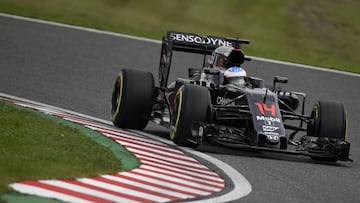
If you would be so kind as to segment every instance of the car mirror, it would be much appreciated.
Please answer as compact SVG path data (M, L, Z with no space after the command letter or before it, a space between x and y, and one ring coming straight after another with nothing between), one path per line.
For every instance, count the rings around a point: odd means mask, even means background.
M288 82L288 78L287 77L275 76L274 79L274 83L282 83L286 84Z
M288 78L287 77L275 76L274 78L272 91L275 91L276 87L276 83L281 83L286 84L288 82Z
M188 77L191 78L196 77L201 75L202 69L194 68L189 68L188 71Z

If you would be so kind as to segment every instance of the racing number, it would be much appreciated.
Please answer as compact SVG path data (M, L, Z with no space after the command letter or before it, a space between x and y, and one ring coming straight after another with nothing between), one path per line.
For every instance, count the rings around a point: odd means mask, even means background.
M265 115L265 111L267 112L271 112L271 115L274 116L275 116L275 105L273 104L272 103L270 107L266 106L268 105L264 103L255 102L255 104L258 108L261 114L264 115Z

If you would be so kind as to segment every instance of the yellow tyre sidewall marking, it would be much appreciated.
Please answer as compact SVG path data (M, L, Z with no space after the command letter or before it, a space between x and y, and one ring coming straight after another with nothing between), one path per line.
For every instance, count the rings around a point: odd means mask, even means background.
M175 132L176 133L179 121L181 112L182 100L182 89L180 88L177 93L176 96L177 97L179 97L179 102L177 111L177 115L175 125L170 136L171 140L173 140L175 136Z
M344 140L346 140L348 133L348 124L347 113L345 110L345 131ZM317 104L316 107L315 105L313 111L315 111L315 116L317 120L319 117L319 112Z
M116 112L113 114L112 119L114 121L118 114L120 109L121 101L122 97L123 83L123 75L121 71L118 76L118 78L120 81L119 90L119 94L117 104Z
M315 118L318 119L319 117L319 112L318 107L319 106L315 105L313 110L315 111Z

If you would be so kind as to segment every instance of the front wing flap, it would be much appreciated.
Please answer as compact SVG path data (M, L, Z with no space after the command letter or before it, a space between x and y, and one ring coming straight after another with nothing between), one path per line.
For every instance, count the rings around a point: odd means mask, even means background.
M214 125L213 127L203 123L194 125L192 132L196 143L200 145L215 144L225 147L236 149L252 151L260 151L285 154L306 156L310 157L315 160L342 161L348 161L353 162L353 160L349 158L350 143L345 141L341 141L327 142L320 145L315 141L313 137L309 137L304 141L296 146L287 147L283 149L269 146L258 146L254 143L251 142L251 139L239 139L235 138L235 134L225 134L219 135L218 132L210 132L209 129L214 129Z

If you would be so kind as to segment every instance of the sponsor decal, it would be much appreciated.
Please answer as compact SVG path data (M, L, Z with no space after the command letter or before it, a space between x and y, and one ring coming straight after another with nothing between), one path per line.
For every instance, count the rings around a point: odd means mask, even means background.
M267 104L263 103L255 102L255 104L258 108L261 114L261 115L265 115L265 112L271 112L271 115L274 116L275 116L276 109L274 104L271 104L270 108L269 106L268 108Z
M182 42L192 43L208 45L219 46L232 46L232 43L224 39L212 37L203 37L196 35L180 33L171 33L170 36L172 40Z
M279 137L278 134L273 133L275 134L269 134L265 133L265 135L268 137L266 138L272 141L279 141Z
M272 117L258 116L256 116L256 120L261 121L265 121L276 122L280 123L281 121L281 119Z
M229 105L234 106L235 104L235 102L228 103L232 100L231 99L218 96L216 100L217 104L220 105Z
M261 127L264 129L262 130L268 132L272 132L278 130L279 128L280 127L268 126L265 125Z
M273 122L268 120L264 120L265 125L270 126L274 126L274 123Z
M279 136L280 134L276 132L264 132L265 135L270 135Z

